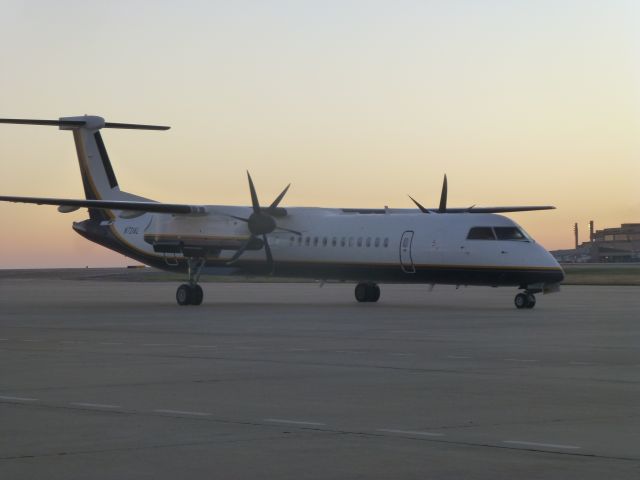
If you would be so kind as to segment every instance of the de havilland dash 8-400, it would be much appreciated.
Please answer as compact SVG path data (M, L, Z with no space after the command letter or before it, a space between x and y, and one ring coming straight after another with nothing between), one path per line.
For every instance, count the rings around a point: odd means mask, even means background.
M200 305L203 299L203 290L198 284L201 274L287 277L356 282L355 295L358 302L376 302L380 296L379 282L463 285L510 286L522 290L515 296L514 305L520 309L534 308L535 293L556 291L564 277L563 269L546 250L513 221L497 213L553 209L549 206L447 208L447 180L445 175L439 208L426 208L412 198L418 209L281 207L288 185L270 204L260 203L251 177L247 171L251 206L171 204L159 202L121 191L101 136L101 130L107 128L166 130L170 127L106 122L102 117L85 115L54 120L0 119L0 123L55 126L73 133L86 199L0 196L1 201L57 206L61 214L87 207L89 219L73 223L73 229L87 239L148 265L166 270L187 272L188 282L178 287L176 297L178 305Z

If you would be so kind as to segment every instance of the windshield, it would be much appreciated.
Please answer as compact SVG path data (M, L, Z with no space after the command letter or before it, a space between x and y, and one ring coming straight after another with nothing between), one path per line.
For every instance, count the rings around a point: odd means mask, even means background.
M510 226L508 227L472 227L469 231L467 238L469 240L491 240L514 241L530 241L529 237L520 229L517 227Z
M516 227L494 227L495 234L498 240L527 240L524 234Z

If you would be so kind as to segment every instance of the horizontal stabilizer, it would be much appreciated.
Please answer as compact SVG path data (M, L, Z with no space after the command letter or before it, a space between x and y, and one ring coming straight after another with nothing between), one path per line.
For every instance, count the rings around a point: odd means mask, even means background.
M82 207L95 209L108 210L115 210L175 214L198 215L204 215L207 213L205 207L196 205L176 204L169 204L153 202L123 201L97 200L75 199L60 199L52 198L32 197L0 196L0 201L4 201L18 203L24 203L42 205L55 205L69 208L58 209L63 213L70 212L72 207L82 208Z
M69 128L86 126L87 122L82 120L53 120L31 119L0 119L0 123L5 124L38 125L50 126L67 127ZM167 130L171 128L168 126L164 126L140 124L134 124L110 122L106 122L100 128L134 129L149 130Z
M167 130L171 128L170 126L149 125L143 124L130 124L124 123L106 122L104 128L129 129L152 130Z
M5 124L37 125L52 126L81 127L87 123L83 121L71 120L52 120L30 119L0 119L0 123Z

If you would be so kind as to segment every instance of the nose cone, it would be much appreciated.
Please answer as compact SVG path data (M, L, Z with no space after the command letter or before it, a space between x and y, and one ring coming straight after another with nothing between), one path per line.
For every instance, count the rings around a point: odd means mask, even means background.
M548 273L546 283L559 283L565 280L565 273L563 269L556 259L547 251L540 246L540 248L543 258L543 266L548 269Z
M564 281L564 280L566 277L566 275L562 267L558 264L559 269L559 273L561 276L560 280L558 281L560 282Z
M559 283L563 282L566 276L564 271L562 267L558 264L557 265L557 270L554 270L550 272L550 279L547 283Z

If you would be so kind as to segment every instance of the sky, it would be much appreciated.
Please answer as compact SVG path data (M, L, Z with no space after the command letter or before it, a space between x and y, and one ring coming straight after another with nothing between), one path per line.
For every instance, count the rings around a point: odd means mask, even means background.
M408 193L427 206L437 206L443 174L449 178L449 206L555 205L558 210L509 215L549 250L573 246L573 223L579 221L582 240L587 238L589 219L600 229L640 220L640 4L632 0L448 1L150 1L1 1L0 10L0 118L51 118L87 114L104 116L108 121L172 125L168 132L109 130L102 133L121 189L155 200L178 203L249 205L245 169L251 172L263 202L270 202L289 182L293 184L282 206L373 207L413 208ZM85 210L62 215L53 207L1 203L0 268L119 266L136 263L79 237L70 224L88 217ZM72 136L53 127L0 125L0 194L81 198L83 193Z

